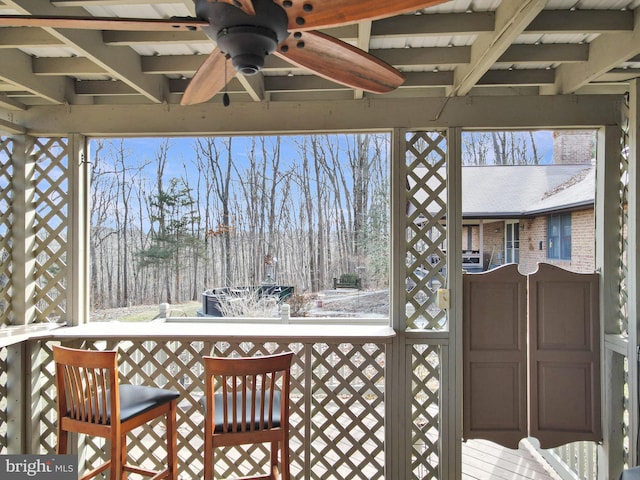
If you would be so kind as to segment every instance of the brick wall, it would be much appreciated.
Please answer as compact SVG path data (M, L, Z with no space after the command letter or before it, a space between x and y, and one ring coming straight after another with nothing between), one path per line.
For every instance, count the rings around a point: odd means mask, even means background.
M547 259L547 217L543 216L530 220L525 220L520 223L520 260L519 271L524 274L533 273L537 268L538 263L542 262L552 264L579 273L592 273L595 267L595 254L594 250L595 234L595 221L593 209L572 212L571 225L572 231L571 260Z
M504 263L505 254L504 247L504 237L505 233L504 228L504 221L489 222L485 222L483 226L484 236L484 267L488 269L490 265L500 265Z
M520 260L519 271L524 274L532 273L537 270L538 263L543 262L547 262L546 249L547 216L524 220L520 222Z

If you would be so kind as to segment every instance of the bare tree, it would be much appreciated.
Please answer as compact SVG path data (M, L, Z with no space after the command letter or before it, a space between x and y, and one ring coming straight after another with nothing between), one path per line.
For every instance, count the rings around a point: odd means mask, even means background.
M225 282L229 282L231 271L231 259L230 254L231 246L230 233L233 228L230 210L230 190L232 167L232 155L231 151L232 143L232 139L230 136L223 144L227 153L225 162L214 137L206 137L201 139L197 139L195 143L196 151L204 158L208 169L212 172L211 183L212 192L214 196L219 203L219 207L221 212L221 220L219 220L217 226L212 227L212 232L217 236L221 236L224 241L224 249L221 254L223 259L222 266L221 279Z

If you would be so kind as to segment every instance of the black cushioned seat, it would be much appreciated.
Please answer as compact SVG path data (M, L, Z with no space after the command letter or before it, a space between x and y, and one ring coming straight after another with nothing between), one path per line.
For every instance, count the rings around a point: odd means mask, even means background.
M147 386L125 384L121 384L119 388L120 394L121 416L121 421L125 421L138 415L146 412L158 406L179 398L180 394L175 391Z
M620 477L620 480L640 480L640 467L636 467L623 471Z

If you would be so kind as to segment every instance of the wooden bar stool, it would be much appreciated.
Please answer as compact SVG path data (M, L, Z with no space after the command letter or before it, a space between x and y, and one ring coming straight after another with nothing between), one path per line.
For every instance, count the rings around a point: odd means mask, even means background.
M84 475L81 480L89 479L110 468L110 480L127 480L127 471L159 479L177 480L176 407L179 394L173 391L154 387L119 384L116 351L90 351L54 346L53 353L56 370L58 429L57 454L67 453L68 433L73 432L107 438L110 442L110 459ZM159 472L144 469L127 463L127 450L126 433L160 416L166 416L167 468Z
M255 477L242 477L247 480L268 479L276 479L289 480L289 407L290 369L293 355L292 351L282 354L245 358L230 358L204 357L205 376L205 395L201 401L205 406L205 427L204 480L214 479L214 449L218 447L270 443L271 453L270 457L269 474ZM281 456L279 469L278 462L279 452Z

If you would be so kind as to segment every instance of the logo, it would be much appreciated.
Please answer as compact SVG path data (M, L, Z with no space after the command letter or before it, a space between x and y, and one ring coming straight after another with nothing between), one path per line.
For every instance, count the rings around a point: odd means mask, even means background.
M77 455L0 455L0 479L5 480L77 480L77 471L78 459Z

